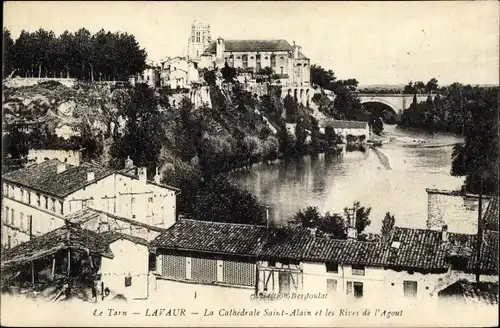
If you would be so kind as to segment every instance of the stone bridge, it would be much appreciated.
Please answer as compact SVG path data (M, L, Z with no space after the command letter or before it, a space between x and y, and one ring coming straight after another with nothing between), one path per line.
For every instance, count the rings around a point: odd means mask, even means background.
M409 107L413 101L414 94L358 94L361 104L368 103L380 103L385 105L389 107L397 114L401 114L403 110ZM436 94L417 94L417 102L425 102L430 95L433 101L436 95Z

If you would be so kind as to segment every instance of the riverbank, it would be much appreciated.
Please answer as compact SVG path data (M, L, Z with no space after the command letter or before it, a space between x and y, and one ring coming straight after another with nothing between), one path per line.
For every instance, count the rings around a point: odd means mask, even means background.
M370 146L370 147L376 154L382 164L386 170L390 170L393 168L391 168L389 160L387 156L382 152L375 147L374 146Z

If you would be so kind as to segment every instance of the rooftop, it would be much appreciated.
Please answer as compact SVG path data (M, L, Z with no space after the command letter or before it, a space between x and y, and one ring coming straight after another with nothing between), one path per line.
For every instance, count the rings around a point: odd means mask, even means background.
M110 244L118 240L127 240L140 245L148 246L149 245L148 241L140 237L130 235L122 233L115 231L108 231L101 233L101 234L107 243Z
M1 255L1 263L2 269L8 267L24 264L44 257L55 253L61 250L69 249L78 251L87 252L112 258L113 255L104 237L97 233L92 231L80 228L76 225L66 225L37 237L29 241L18 245L10 249L3 251Z
M179 221L164 232L151 242L151 247L170 249L205 252L223 254L233 254L251 256L257 256L259 246L268 235L268 229L264 226L259 226L202 221L184 219Z
M89 163L83 163L79 166L76 166L64 163L56 159L52 159L17 170L8 173L3 176L4 181L30 188L47 194L62 198L95 182L111 175L115 173L122 174L131 178L138 179L136 172L136 167L117 171ZM148 180L147 183L175 191L180 191L177 188ZM87 173L94 172L94 179L88 182ZM58 173L58 166L64 164L66 168L63 172Z
M493 197L487 207L484 214L484 219L487 231L488 230L499 231L499 198L497 197Z
M459 280L438 292L438 296L442 298L456 297L463 300L467 302L484 304L491 305L498 305L499 286L498 283L488 282L472 282L465 280Z
M254 52L261 51L259 52L270 51L292 51L292 47L290 45L287 41L283 39L277 40L224 40L225 52ZM213 41L208 47L205 51L205 53L216 53L216 41Z
M332 261L342 263L401 268L420 270L447 270L449 265L448 256L450 249L455 241L462 240L464 246L472 247L476 240L476 236L449 233L449 242L443 242L441 231L395 227L391 238L386 242L372 242L332 239L314 236L305 228L267 228L263 226L257 226L189 220L181 220L161 234L151 243L151 247L169 249L262 257L324 262ZM481 271L485 274L495 274L498 269L498 232L485 232L481 253ZM476 255L474 251L464 271L473 272L476 264ZM398 247L393 247L393 241L398 241Z
M4 181L17 184L61 198L63 198L80 189L101 179L113 174L113 170L88 163L83 163L79 166L75 166L63 163L56 159L53 159L17 170L8 173L3 176ZM66 169L62 172L57 174L57 169L60 164L66 164ZM94 172L95 177L92 181L88 181L87 176L88 172Z
M367 127L368 123L364 121L352 121L338 120L334 120L329 118L319 119L319 126L323 127L330 126L334 128L345 129L364 129Z

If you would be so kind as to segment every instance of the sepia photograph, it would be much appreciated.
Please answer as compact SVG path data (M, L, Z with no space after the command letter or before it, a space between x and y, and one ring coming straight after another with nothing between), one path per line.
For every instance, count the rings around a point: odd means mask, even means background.
M494 1L7 1L3 2L2 91L1 292L0 322L1 326L258 327L498 327L499 270L498 266L499 190L500 3Z

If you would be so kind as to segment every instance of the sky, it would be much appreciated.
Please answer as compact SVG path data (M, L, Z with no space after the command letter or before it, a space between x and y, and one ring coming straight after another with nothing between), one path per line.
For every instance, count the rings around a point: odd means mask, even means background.
M311 63L333 70L339 79L356 78L361 85L384 84L406 84L409 80L425 82L434 77L442 84L457 82L469 84L499 84L499 1L419 2L298 2L186 2L105 2L9 1L4 3L4 26L11 31L13 38L17 38L22 29L33 31L43 28L59 34L66 30L73 32L84 26L93 33L101 29L134 33L141 47L145 48L151 61L156 61L165 56L186 55L191 23L195 21L211 24L212 39L219 37L227 39L284 39L302 46L302 52L311 59Z

